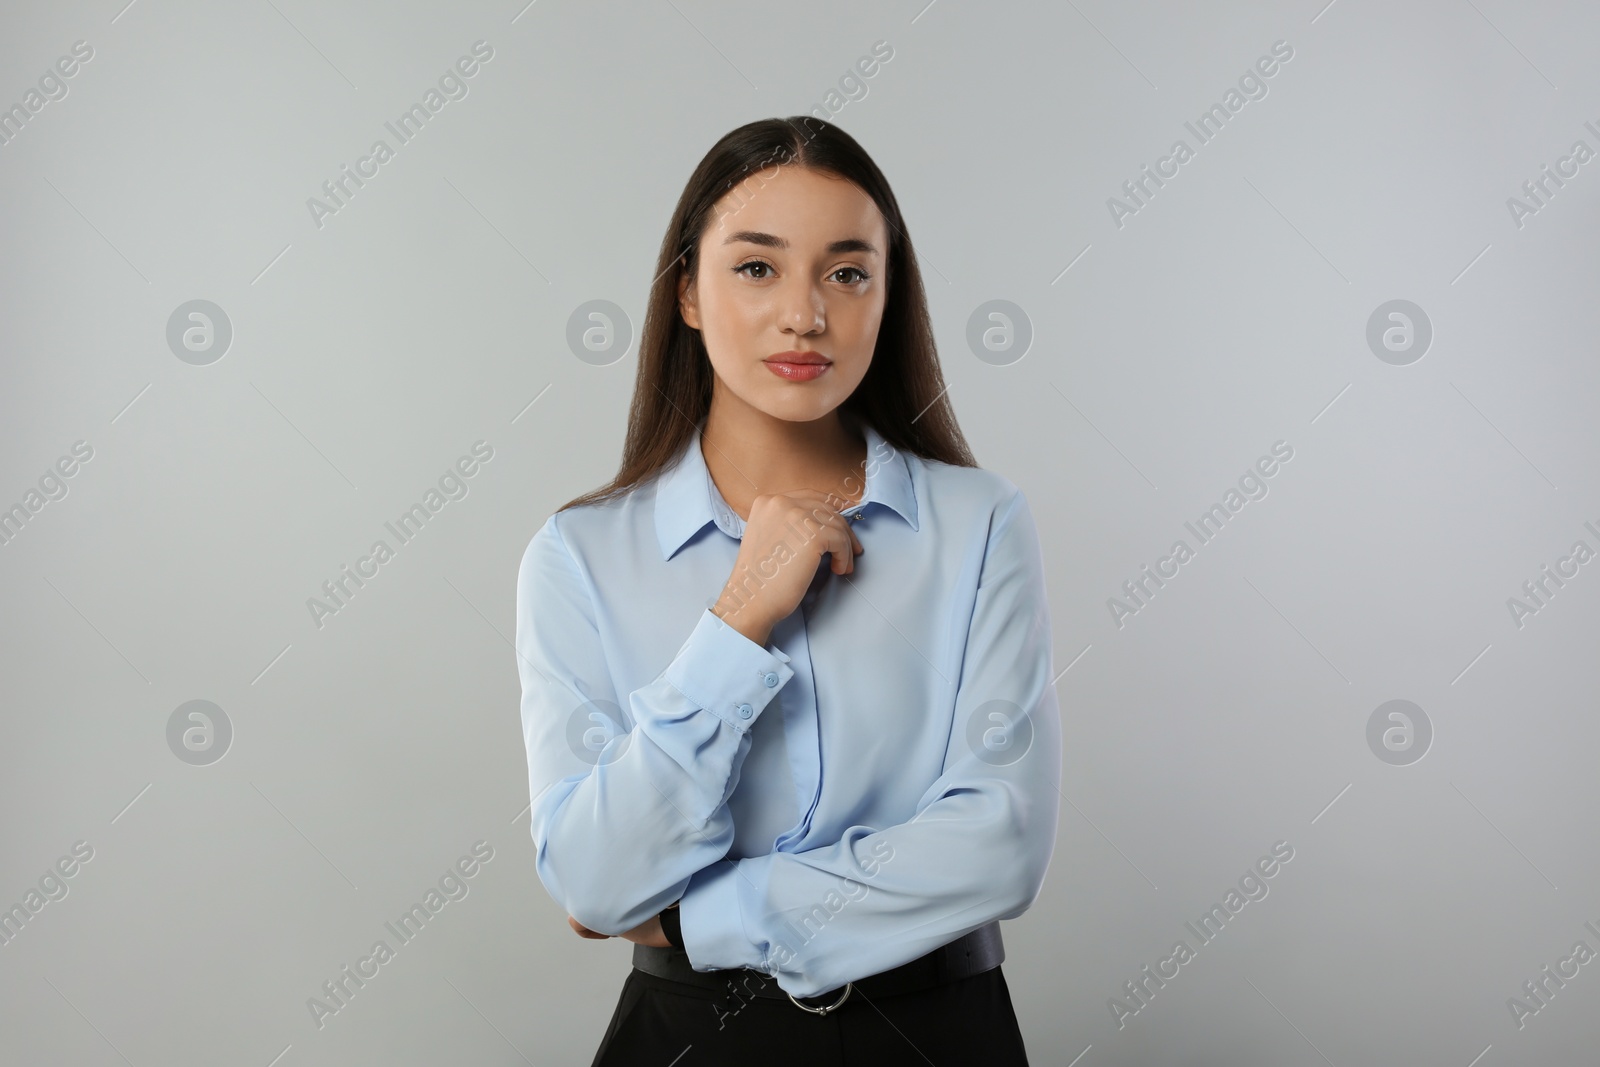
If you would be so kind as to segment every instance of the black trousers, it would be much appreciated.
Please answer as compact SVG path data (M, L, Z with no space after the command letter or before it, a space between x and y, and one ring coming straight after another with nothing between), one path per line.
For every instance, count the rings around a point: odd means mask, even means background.
M788 1000L742 995L732 985L726 993L684 984L632 969L591 1067L715 1067L760 1064L764 1067L891 1067L898 1064L999 1067L1027 1067L1027 1054L1000 965L985 972L930 990L868 999L857 988L841 1007L822 1017L802 1010Z

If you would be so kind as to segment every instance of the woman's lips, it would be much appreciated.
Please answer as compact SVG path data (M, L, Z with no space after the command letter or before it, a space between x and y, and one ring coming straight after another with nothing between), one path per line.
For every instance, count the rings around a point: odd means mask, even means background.
M763 363L776 375L792 381L809 381L820 377L830 369L832 363L790 363L774 360L767 360Z

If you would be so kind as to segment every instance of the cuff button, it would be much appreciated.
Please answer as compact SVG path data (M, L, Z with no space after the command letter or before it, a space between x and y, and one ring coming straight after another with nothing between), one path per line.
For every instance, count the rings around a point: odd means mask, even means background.
M746 703L742 703L737 706L737 712L740 717L744 719L749 719L753 714L753 710L752 706Z
M763 680L766 687L771 688L776 687L779 680L777 674L772 672L768 672L763 675Z

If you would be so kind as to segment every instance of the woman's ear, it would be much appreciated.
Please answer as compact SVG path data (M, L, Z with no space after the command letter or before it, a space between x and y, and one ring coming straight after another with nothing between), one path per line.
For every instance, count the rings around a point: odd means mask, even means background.
M680 273L678 284L678 295L681 314L686 324L691 328L697 330L701 329L693 282L687 270Z

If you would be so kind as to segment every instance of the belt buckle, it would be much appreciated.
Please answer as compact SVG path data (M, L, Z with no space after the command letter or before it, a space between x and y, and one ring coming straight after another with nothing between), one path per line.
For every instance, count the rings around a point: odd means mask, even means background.
M833 1004L820 1007L814 1007L803 1004L790 993L786 993L790 1000L798 1007L806 1011L820 1016L825 1015L840 1007L849 996L853 988L853 981L847 981L844 992Z

